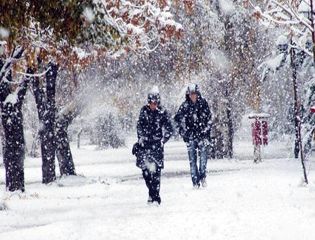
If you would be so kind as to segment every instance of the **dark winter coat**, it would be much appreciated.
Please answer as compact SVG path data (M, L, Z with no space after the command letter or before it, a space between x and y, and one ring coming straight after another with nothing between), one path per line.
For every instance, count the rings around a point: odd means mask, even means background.
M173 133L173 127L168 112L164 108L160 106L154 111L150 110L149 106L147 105L141 108L138 122L137 123L138 147L137 162L137 166L141 168L145 168L145 161L147 160L150 162L154 161L158 167L164 168L163 158L164 160L164 145L170 138Z
M198 140L198 141L206 139L210 140L211 124L211 113L207 101L203 98L201 96L199 92L197 92L198 96L196 104L190 100L189 95L186 95L186 100L182 104L179 109L174 119L179 129L179 132L185 142L189 142L191 140Z

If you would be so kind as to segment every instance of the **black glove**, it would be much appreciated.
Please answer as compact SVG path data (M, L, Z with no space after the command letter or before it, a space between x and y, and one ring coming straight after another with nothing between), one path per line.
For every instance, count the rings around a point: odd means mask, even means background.
M133 146L132 150L132 154L136 156L137 156L138 152L139 154L139 149L140 145L137 141Z

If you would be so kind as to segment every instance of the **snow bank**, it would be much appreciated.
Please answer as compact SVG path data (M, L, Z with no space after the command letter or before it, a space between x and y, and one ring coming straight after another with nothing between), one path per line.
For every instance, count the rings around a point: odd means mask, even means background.
M163 172L161 189L162 205L158 207L146 205L147 191L139 169L135 165L135 159L130 152L131 140L127 148L96 151L89 145L73 151L78 173L85 176L63 178L47 186L41 184L41 179L39 159L27 159L25 172L26 176L27 192L22 195L9 195L4 192L4 183L1 182L0 198L7 206L7 211L0 211L0 240L7 240L43 240L91 239L95 240L138 239L221 239L228 240L232 239L253 240L279 239L294 240L298 239L314 240L315 204L314 159L310 159L308 166L311 183L309 187L300 187L302 173L299 160L274 158L257 165L245 160L209 160L208 165L208 187L196 191L192 187L185 143L173 141L165 145L165 168ZM246 145L239 144L237 151L246 152ZM281 150L277 144L274 148L285 154L286 149ZM0 169L0 179L4 179L4 170Z

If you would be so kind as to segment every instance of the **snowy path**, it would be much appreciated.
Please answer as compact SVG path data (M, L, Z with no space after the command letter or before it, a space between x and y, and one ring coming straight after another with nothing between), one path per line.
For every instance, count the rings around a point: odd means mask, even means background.
M0 169L0 195L8 210L0 211L0 240L29 239L33 240L52 239L120 239L268 239L298 239L313 240L315 235L315 163L312 159L310 175L311 184L307 187L300 186L302 173L299 161L286 158L287 150L276 144L272 144L265 154L271 156L277 153L277 159L269 159L257 165L240 157L244 161L224 160L209 161L208 188L197 190L192 189L185 146L180 142L170 142L166 149L166 161L163 173L161 193L162 205L158 207L146 205L147 192L139 170L135 166L129 148L101 151L96 151L89 147L74 151L78 173L84 174L84 177L78 177L62 179L52 185L44 186L40 183L40 159L26 159L26 193L23 197L17 195L11 196L3 191L4 170ZM249 144L239 143L237 156L250 156Z

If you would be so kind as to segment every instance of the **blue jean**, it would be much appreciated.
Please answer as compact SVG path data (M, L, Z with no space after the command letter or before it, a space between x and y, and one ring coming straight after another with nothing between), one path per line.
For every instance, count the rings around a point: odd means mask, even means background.
M207 157L207 147L204 141L192 140L187 143L187 146L190 165L191 178L192 178L193 185L199 185L201 180L206 178ZM198 170L197 161L197 153L198 151L199 159L199 168Z

